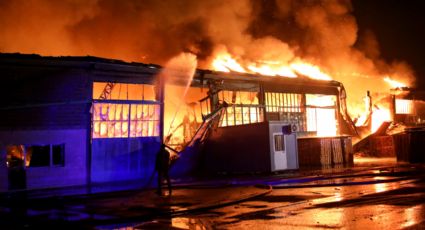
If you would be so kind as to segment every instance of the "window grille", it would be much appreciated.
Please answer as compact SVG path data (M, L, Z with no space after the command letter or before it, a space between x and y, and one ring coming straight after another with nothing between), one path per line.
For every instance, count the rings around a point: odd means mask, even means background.
M145 104L119 103L93 102L93 123L92 134L93 138L116 138L139 137L159 136L159 111L160 107L159 104Z

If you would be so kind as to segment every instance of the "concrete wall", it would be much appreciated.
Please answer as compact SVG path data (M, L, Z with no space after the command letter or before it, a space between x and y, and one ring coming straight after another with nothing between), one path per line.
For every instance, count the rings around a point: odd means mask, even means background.
M77 185L82 185L86 183L87 175L87 130L83 129L70 129L68 130L31 130L9 131L0 131L0 152L1 156L0 177L0 189L3 190L8 186L8 180L5 156L6 152L5 149L7 145L20 145L18 144L32 145L65 144L65 167L58 166L26 168L26 177L27 189L46 188Z

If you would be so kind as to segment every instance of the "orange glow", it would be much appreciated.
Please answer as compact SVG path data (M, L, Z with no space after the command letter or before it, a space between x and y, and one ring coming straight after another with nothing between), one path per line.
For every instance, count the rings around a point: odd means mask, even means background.
M333 80L330 76L322 71L319 67L301 60L297 60L291 63L286 64L279 61L271 60L264 60L252 62L253 61L248 61L238 62L238 60L226 52L222 52L215 57L211 64L212 69L217 71L228 72L235 71L233 72L248 73L259 74L269 76L279 76L293 78L297 77L296 73L301 74L308 77L313 79L324 80Z
M182 86L167 84L165 87L166 92L165 96L164 133L167 144L179 150L184 144L189 142L199 127L202 121L200 106L198 100L207 96L207 91L200 88L186 88ZM185 98L180 97L186 92Z
M246 72L246 70L234 59L229 55L231 54L220 54L222 55L218 55L214 60L212 64L214 70L218 71L227 72L233 71L238 72Z
M422 213L423 213L424 206L422 205L418 205L404 209L404 212L405 220L408 220L407 221L401 224L400 228L407 228L415 225L421 222L422 221L421 214Z
M332 78L328 75L322 72L318 66L315 66L311 64L303 62L295 62L297 63L293 63L289 66L293 69L298 73L304 75L313 79L324 80L332 80Z
M394 80L389 77L385 77L384 80L385 82L389 83L391 87L395 88L399 88L406 87L408 86L405 84Z
M267 65L256 65L252 64L247 67L251 72L256 73L257 73L268 76L282 76L291 78L295 78L297 77L295 73L288 67L284 66L277 66Z
M257 95L256 96L256 92L240 91L225 91L220 92L218 96L220 101L224 101L231 106L226 108L224 116L222 116L220 125L221 127L239 125L256 123L261 122L265 119L262 116Z
M337 126L335 113L336 97L328 95L320 95L306 94L306 101L308 106L307 109L307 129L310 131L316 131L318 136L335 136L337 133Z
M390 117L390 113L389 109L384 108L380 108L373 111L372 116L372 120L371 131L372 133L376 131L382 124L383 122L392 120L391 119Z
M374 186L375 192L378 193L384 192L389 190L390 189L388 184L386 183L375 183ZM384 180L387 178L383 177L377 176L372 178L375 180Z
M278 76L294 78L301 75L312 79L329 81L333 79L330 75L325 72L321 67L308 62L298 57L291 59L277 59L275 58L254 60L245 58L243 56L233 55L225 49L215 56L211 65L211 68L218 71L231 72L231 71L244 73L259 74L267 76ZM336 105L335 100L329 102L329 98L318 97L310 102L311 107L307 108L307 131L316 132L316 136L333 136L337 134L337 122L335 108L331 107ZM366 109L361 109L362 105L356 106L350 105L351 112L356 110L357 117L355 125L358 126L371 125L370 131L374 132L386 121L390 121L391 118L389 109L389 105L383 105L379 104L379 108L370 108L370 101L365 101L366 105ZM387 76L380 76L379 79L383 79L386 82L393 88L407 87L407 84L395 80ZM405 111L412 111L411 107L404 103L402 107ZM228 113L234 112L236 114L240 112L236 110ZM275 107L273 112L278 112Z
M335 110L333 109L318 109L317 112L317 121L318 119L317 126L317 135L320 136L335 136L337 132L336 123Z
M413 102L412 100L400 99L396 99L395 104L396 110L396 114L411 114L413 111Z

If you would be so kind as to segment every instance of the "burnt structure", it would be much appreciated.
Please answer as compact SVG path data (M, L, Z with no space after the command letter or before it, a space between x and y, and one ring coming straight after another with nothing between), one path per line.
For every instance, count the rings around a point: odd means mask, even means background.
M395 127L392 131L392 136L395 156L397 157L397 161L400 162L421 163L425 162L425 155L423 152L423 144L425 140L425 91L409 88L397 88L392 90L391 91L391 109L393 120Z
M168 88L157 79L162 70L160 66L91 57L43 57L36 55L0 54L0 74L2 79L0 127L0 191L81 185L118 181L134 180L149 181L154 170L154 155L163 141L177 150L179 156L171 171L176 177L196 173L207 173L270 172L309 166L331 166L352 163L351 137L343 135L350 133L350 122L346 123L345 93L341 82L313 80L305 77L289 78L197 70L188 90L192 102L185 101L187 111L183 113L178 125L172 125L175 118L166 111L172 104L166 99L172 87L183 88L188 80L180 77L178 73L168 76Z
M404 87L392 89L389 94L385 94L379 102L379 104L390 109L391 121L387 121L381 124L378 130L358 142L354 146L354 152L362 152L374 157L397 157L397 161L402 162L408 162L415 163L424 161L424 155L421 148L424 137L425 117L425 92L420 90Z

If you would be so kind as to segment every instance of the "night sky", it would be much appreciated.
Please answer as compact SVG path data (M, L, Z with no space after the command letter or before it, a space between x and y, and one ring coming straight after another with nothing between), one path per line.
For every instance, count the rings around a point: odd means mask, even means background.
M379 42L381 55L386 61L390 62L394 60L403 60L407 62L412 66L416 73L417 83L417 87L425 90L425 1L421 0L353 0L354 15L356 16L360 35L365 30L369 30L373 31L376 37Z

